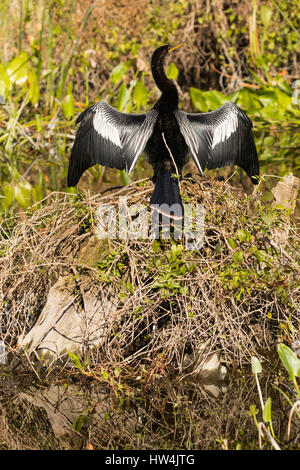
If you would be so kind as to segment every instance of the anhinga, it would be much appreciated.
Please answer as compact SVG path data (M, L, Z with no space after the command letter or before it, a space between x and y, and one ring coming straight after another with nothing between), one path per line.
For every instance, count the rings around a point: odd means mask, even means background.
M68 175L68 186L75 186L86 169L98 163L111 168L125 169L128 174L132 171L140 155L144 153L154 170L155 188L150 201L151 205L167 204L170 208L173 204L182 205L176 170L180 174L190 155L191 155L202 175L205 168L212 169L234 164L244 169L254 184L258 184L259 167L257 153L252 132L252 123L245 113L229 101L213 112L189 114L178 109L178 93L174 82L166 77L164 70L164 61L167 54L180 46L164 45L154 51L151 61L151 68L154 81L163 94L151 110L145 114L128 114L117 111L104 101L100 101L81 113L76 122L80 124L71 153Z

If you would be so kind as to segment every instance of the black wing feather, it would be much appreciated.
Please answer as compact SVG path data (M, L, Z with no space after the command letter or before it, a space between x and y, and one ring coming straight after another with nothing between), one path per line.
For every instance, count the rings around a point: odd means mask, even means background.
M69 165L68 176L68 186L75 186L79 180L84 171L97 163L107 167L119 169L126 169L127 172L131 172L138 158L142 153L151 134L158 114L156 110L152 110L146 114L127 114L119 112L113 108L104 101L102 101L90 107L86 110L77 118L76 123L80 123L72 149Z
M203 172L205 168L214 169L233 164L237 165L244 169L254 184L258 184L259 166L257 152L252 132L252 122L244 112L231 102L227 102L215 111L204 113L189 114L178 110L176 115L182 133L198 168Z

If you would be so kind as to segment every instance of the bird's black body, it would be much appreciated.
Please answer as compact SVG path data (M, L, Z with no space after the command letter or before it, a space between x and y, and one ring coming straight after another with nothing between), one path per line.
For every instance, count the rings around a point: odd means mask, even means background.
M170 207L175 204L182 205L176 173L180 175L191 154L202 175L205 168L217 168L231 164L236 164L244 169L255 185L258 181L259 169L257 154L252 132L252 122L234 103L228 102L216 110L208 113L188 114L178 109L178 93L174 82L166 77L164 70L164 61L167 54L174 49L169 46L162 46L154 52L151 61L151 69L154 80L162 94L153 108L146 114L129 114L121 113L102 101L90 107L79 116L77 120L80 124L72 150L68 175L68 186L75 186L85 170L97 163L113 168L124 169L130 174L142 152L145 153L154 171L155 188L150 201L151 205L166 204Z
M158 117L151 136L146 146L145 151L148 156L148 160L154 170L154 180L159 168L168 168L172 167L175 171L170 154L172 154L180 173L183 167L187 163L188 157L188 147L182 135L177 121L174 114L160 113ZM169 153L168 146L171 151ZM168 148L166 145L167 142Z

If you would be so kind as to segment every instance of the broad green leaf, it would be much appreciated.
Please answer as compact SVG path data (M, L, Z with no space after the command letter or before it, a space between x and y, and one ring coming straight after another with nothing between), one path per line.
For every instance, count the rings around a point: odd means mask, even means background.
M155 238L152 243L152 249L154 253L158 253L156 252L160 251L160 245L158 241L159 240L155 240Z
M265 256L265 252L262 250L256 250L255 255L259 262L262 262L264 260Z
M291 91L291 87L290 83L289 83L285 80L283 76L279 75L276 75L275 79L276 81L276 89L277 87L283 91L287 94L290 95Z
M119 90L117 106L118 110L122 112L130 112L131 110L130 90L126 88L125 84L123 83L122 83Z
M292 96L286 93L278 88L275 88L276 99L278 108L282 110L282 112L289 108L292 104ZM277 106L275 105L277 104L273 103L274 106Z
M120 178L123 185L125 186L131 183L132 182L131 177L127 174L125 170L120 170Z
M256 96L258 97L260 103L264 106L275 105L276 101L276 93L274 89L272 88L268 88L264 87L264 88L259 90L256 92Z
M173 80L177 79L177 78L179 74L179 70L175 64L174 62L171 62L168 67L167 72L167 76L169 79L173 79Z
M218 108L222 105L228 101L228 99L224 94L219 91L215 90L210 90L212 91L207 91L203 92L205 96L207 104L208 104L209 110L213 110Z
M283 364L287 371L288 371L290 380L292 380L296 377L300 377L300 360L297 356L294 351L293 351L287 346L282 343L281 342L278 346L278 350L279 356Z
M83 415L79 415L74 421L72 424L72 428L78 432L80 432L81 429L84 421L84 419Z
M202 91L196 88L191 87L190 89L190 93L192 101L193 104L196 109L202 112L207 112L208 110L208 105L207 105L205 96L204 96Z
M191 87L190 92L193 104L199 111L204 112L211 111L218 108L223 104L228 101L228 98L222 93L216 90L204 91Z
M3 206L7 209L9 208L12 203L14 199L14 189L12 185L6 181L5 180L2 184L2 195L5 197L0 199Z
M67 119L71 119L74 115L75 112L74 99L72 91L72 82L69 82L67 90L67 94L64 99L61 107L65 116Z
M128 283L125 284L126 289L132 294L134 294L134 288L132 284L128 282Z
M229 245L232 249L236 248L237 244L236 243L232 238L228 238L227 240Z
M19 85L24 85L28 78L28 54L24 51L22 51L17 57L11 60L7 66L7 72L11 82L16 84Z
M262 215L262 218L265 223L266 224L269 229L271 225L274 218L274 214L273 216L272 212L267 212L267 213Z
M8 95L8 93L11 87L9 76L4 65L0 63L0 95L4 96L2 97L7 97Z
M132 98L134 103L139 107L142 107L146 105L147 103L148 93L147 89L144 84L140 81L138 81L135 86L133 90Z
M242 242L246 240L248 236L248 232L245 230L238 230L236 233L236 237L238 238L240 242Z
M243 252L239 250L240 251L238 251L234 253L233 252L233 256L234 260L238 263L241 263L243 260Z
M38 78L36 74L33 70L30 70L28 75L29 89L29 99L33 105L37 103L39 99L39 91Z
M31 204L31 198L32 188L31 184L27 181L23 180L25 181L21 181L17 184L16 184L14 189L15 195L14 193L15 198L21 207L25 209Z
M70 351L67 351L69 357L72 363L80 370L82 369L82 365L78 356L79 355L77 355Z
M262 5L261 8L260 12L262 21L265 27L268 28L269 25L272 17L273 12L271 8L270 7L266 5Z
M239 93L237 104L244 109L249 113L253 113L258 110L261 109L261 105L258 100L257 91L257 90L254 91L249 89L245 87L245 88L241 89Z
M251 357L251 361L252 373L254 374L258 374L262 372L262 366L259 360L259 359L254 356Z
M38 202L42 200L44 196L44 192L42 187L38 184L34 186L32 190L32 197L34 201L34 202Z
M258 116L259 116L265 120L267 121L270 120L280 120L280 115L281 113L279 109L274 107L273 103L272 105L262 107L258 112Z
M263 420L267 423L271 422L271 397L269 397L266 402L264 406L263 413Z
M125 63L121 63L116 66L113 69L110 75L110 82L114 85L118 84L119 82L122 78L128 71L129 70L129 66Z

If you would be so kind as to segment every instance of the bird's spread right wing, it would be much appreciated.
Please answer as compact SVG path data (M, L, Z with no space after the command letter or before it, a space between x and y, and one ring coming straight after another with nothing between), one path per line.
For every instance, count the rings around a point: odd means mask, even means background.
M83 112L77 119L76 124L81 122L72 148L68 173L68 186L75 186L79 180L84 171L97 163L107 167L119 169L125 169L129 174L133 169L137 160L144 150L147 143L152 133L157 117L158 113L154 108L145 114L128 114L117 111L104 101L100 101Z
M184 137L195 162L202 174L205 168L212 169L219 168L227 165L234 164L243 168L251 179L256 185L258 181L256 177L259 175L259 167L257 153L252 132L252 122L244 112L231 102L228 102L213 112L189 114L179 110L175 113L181 132Z

